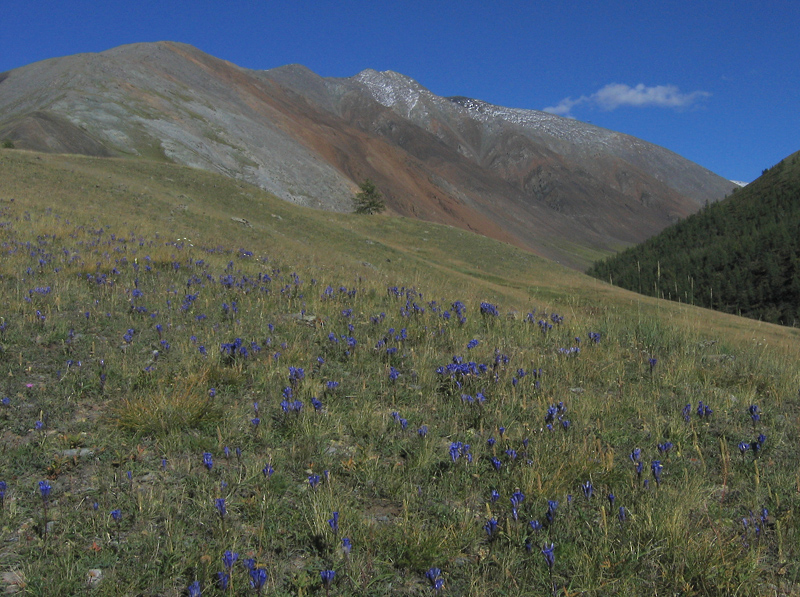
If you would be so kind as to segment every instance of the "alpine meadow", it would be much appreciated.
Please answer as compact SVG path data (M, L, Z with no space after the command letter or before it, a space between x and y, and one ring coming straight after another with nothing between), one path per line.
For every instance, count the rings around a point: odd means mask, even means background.
M0 149L0 429L0 522L2 583L5 593L36 595L797 595L800 578L800 409L797 330L631 293L506 244L456 228L397 216L333 213L292 205L241 181L173 164Z

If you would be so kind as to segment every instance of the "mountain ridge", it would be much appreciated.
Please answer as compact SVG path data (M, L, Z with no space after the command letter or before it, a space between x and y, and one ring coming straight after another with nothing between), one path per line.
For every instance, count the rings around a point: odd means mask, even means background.
M418 98L400 111L398 101L379 97L379 81L390 76L368 69L350 78L323 78L298 64L258 71L239 67L183 43L159 42L121 46L104 52L51 59L9 71L0 85L0 139L10 139L20 149L166 160L218 172L249 182L297 204L338 211L350 210L350 199L361 179L372 178L383 192L391 212L456 226L509 242L581 270L594 259L640 241L730 191L733 184L667 150L627 136L544 113L491 106L483 101L437 97L413 79L394 72L394 87L383 86L383 92ZM621 139L613 152L604 144L563 140L569 134ZM535 120L557 127L556 134L530 124Z

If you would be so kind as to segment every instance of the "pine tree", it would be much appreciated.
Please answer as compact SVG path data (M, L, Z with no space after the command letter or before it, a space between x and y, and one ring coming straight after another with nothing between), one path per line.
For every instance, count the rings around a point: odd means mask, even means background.
M371 180L365 179L359 186L361 190L353 197L354 211L358 214L372 214L382 212L385 208L385 204L381 194Z

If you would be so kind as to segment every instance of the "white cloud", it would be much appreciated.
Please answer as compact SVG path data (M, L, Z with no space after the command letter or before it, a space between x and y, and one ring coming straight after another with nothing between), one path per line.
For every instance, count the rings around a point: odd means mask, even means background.
M682 93L675 85L662 85L649 87L641 83L633 87L623 84L613 83L605 86L593 94L588 96L584 95L576 99L570 97L562 100L554 106L544 108L544 112L570 117L572 108L581 104L589 104L608 111L614 110L620 107L658 107L676 109L688 108L712 94L704 91L696 91L689 93Z
M570 97L562 99L557 105L544 108L543 111L557 115L562 116L570 117L570 113L573 107L588 100L587 96L583 96L577 99L573 99Z

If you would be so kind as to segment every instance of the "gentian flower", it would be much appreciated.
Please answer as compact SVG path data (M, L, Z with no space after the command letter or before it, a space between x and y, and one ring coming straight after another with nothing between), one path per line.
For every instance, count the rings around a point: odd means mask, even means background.
M683 409L682 413L685 421L688 422L690 421L690 416L692 407L691 404L686 404L684 408Z
M339 526L338 522L339 518L339 512L335 510L332 514L332 518L327 521L334 534L338 534Z
M230 574L222 571L217 571L217 583L221 591L225 592L228 590L230 581Z
M511 496L510 500L513 506L517 507L525 500L525 495L521 491L517 489Z
M213 467L213 458L211 453L207 452L203 453L203 465L208 469L206 470L211 471Z
M335 570L322 570L320 573L321 580L327 591L330 587L330 586L334 579L335 575Z
M351 541L348 537L344 537L343 539L342 537L342 550L346 556L350 554L352 549L352 545Z
M656 460L651 463L651 467L654 477L656 481L657 485L660 485L661 477L661 470L664 468L660 461Z
M201 586L199 581L195 581L190 585L189 585L187 589L189 597L201 597Z
M546 543L541 551L549 568L551 572L554 565L554 545L552 542L548 547Z
M441 569L432 567L424 574L429 581L433 590L437 592L441 590L444 584L444 580L441 576Z
M666 442L662 444L658 444L657 447L660 453L664 454L670 451L673 447L673 443L671 442Z
M317 474L313 474L308 477L309 486L310 485L312 489L316 489L320 482L320 478Z
M545 515L546 519L551 525L554 521L555 514L558 506L558 501L548 500L548 509Z
M441 568L431 567L425 574L426 577L433 586L435 581L441 574Z
M251 588L256 590L257 594L260 594L262 588L266 583L268 577L265 569L261 568L257 568L253 567L250 571L250 582Z
M230 550L226 550L222 556L223 564L228 571L230 571L235 563L238 559L239 555L237 552L231 552Z
M225 498L217 498L215 501L215 506L219 513L221 518L225 519L224 518L227 512L226 509Z
M463 442L453 442L450 446L449 451L452 462L456 462L460 455L461 450L463 447Z
M494 534L498 527L498 521L494 518L490 518L484 526L484 530L485 530L490 540L493 539Z

